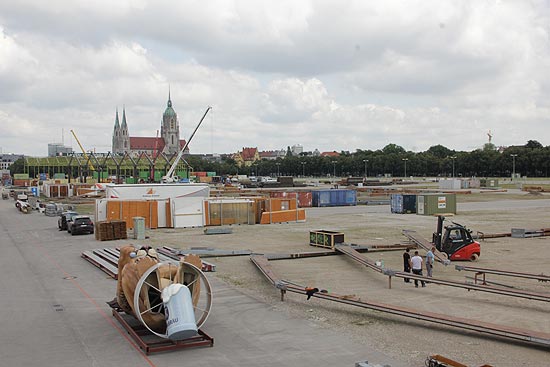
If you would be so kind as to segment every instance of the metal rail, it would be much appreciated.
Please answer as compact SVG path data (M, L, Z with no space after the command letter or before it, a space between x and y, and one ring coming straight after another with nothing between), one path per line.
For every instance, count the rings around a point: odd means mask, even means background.
M396 315L458 328L513 339L544 346L550 348L550 334L505 326L463 318L454 317L442 314L421 311L403 307L360 299L354 296L344 295L338 295L324 290L311 295L312 297L378 311ZM287 292L306 295L306 291L305 287L279 279L272 269L267 259L261 255L251 255L251 260L270 282L278 288L281 292L281 300Z
M534 279L540 282L545 282L550 281L550 276L548 275L517 272L507 271L496 269L483 268L459 265L455 265L455 269L459 271L466 271L475 272L477 277L478 274L483 274L483 280L485 283L485 274L492 274L506 276L521 278Z
M392 269L383 269L375 264L363 255L348 246L336 246L335 249L347 255L358 262L380 273L389 276L389 288L391 288L391 277L405 278L433 283L448 286L484 292L521 298L522 298L546 302L550 302L550 295L541 294L532 292L491 287L486 285L470 284L453 281L434 278L430 278L409 273L391 270Z

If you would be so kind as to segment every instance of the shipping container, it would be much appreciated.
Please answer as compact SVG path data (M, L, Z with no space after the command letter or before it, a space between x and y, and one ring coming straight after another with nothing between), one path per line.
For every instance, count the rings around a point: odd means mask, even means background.
M18 179L14 177L13 184L15 186L22 186L26 187L30 186L30 182L31 183L29 179Z
M214 226L240 224L256 224L256 203L254 200L246 199L220 198L208 199L204 200L204 206L205 226Z
M64 179L66 178L66 174L64 173L54 173L53 178L56 179Z
M29 174L27 173L17 173L13 175L14 180L25 180L29 179Z
M457 190L461 189L462 186L461 181L463 180L457 179L444 179L439 181L439 189L442 190Z
M278 181L280 185L278 186L283 187L293 187L294 185L294 178L291 176L281 176L277 178L277 183Z
M216 172L209 172L211 171L207 172L207 176L209 177L213 177L216 176Z
M331 189L329 190L320 190L312 191L312 206L315 207L343 206L353 206L357 205L357 196L355 190L337 189Z
M207 172L201 171L197 172L192 172L191 175L193 175L197 177L205 177L207 176Z
M484 178L480 179L480 187L483 188L497 188L498 186L498 179L494 178Z
M417 214L421 215L425 215L452 214L456 214L456 194L445 194L418 194L416 204L417 210Z
M412 194L392 194L390 204L391 202L391 213L406 214L416 213L416 195Z
M314 246L327 248L334 249L334 246L338 244L344 243L344 233L332 231L322 230L311 230L310 233L309 245Z

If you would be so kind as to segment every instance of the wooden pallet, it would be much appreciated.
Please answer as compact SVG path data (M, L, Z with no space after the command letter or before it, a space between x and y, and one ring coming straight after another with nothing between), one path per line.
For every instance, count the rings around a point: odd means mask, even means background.
M177 341L159 337L153 334L147 329L135 318L126 314L118 309L113 309L112 312L113 316L118 320L121 325L127 332L140 349L147 355L154 353L178 350L182 349L207 346L211 348L214 344L214 339L199 328L197 336Z

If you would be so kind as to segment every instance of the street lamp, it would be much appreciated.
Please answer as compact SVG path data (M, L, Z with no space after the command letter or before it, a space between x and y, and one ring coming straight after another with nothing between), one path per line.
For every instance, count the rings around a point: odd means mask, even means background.
M301 162L302 166L302 177L305 177L305 166L307 162Z
M510 155L513 159L513 169L512 178L515 179L515 158L519 155L517 154L510 154Z
M455 159L458 157L454 156L451 156L450 158L452 161L452 176L454 179L455 175Z
M279 168L281 164L282 163L276 163L277 169L277 177L279 177Z
M364 169L365 174L365 178L369 177L367 175L367 163L370 161L365 159L363 160L365 168Z
M337 161L332 161L333 167L333 177L336 177L335 170L336 165Z
M406 179L407 175L407 161L410 159L406 158L403 158L402 161L404 161L404 176Z

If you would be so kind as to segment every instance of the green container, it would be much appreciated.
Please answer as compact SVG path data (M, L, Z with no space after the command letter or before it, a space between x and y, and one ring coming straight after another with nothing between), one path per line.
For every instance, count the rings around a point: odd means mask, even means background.
M157 182L161 181L162 178L164 174L164 172L160 171L155 171L154 174L154 180Z
M315 230L311 231L310 230L310 234L309 245L314 246L334 249L334 246L344 242L344 233L332 231L320 230Z
M53 175L53 179L65 179L66 177L65 173L56 173Z
M498 179L494 178L482 178L484 179L480 179L480 187L487 188L497 188L499 183L498 184Z
M177 171L177 176L180 178L189 178L188 175L188 171L186 170L181 170Z
M108 172L101 172L101 178L104 179L108 177L109 177L109 176ZM100 172L96 171L93 172L93 177L94 179L98 179L99 175ZM55 174L54 177L55 179Z
M418 194L416 199L417 213L419 215L426 215L431 216L441 214L456 214L456 194L445 194Z
M212 177L216 176L216 172L207 172L207 177Z
M18 174L14 174L14 179L16 180L20 180L29 179L29 174L27 173L16 173Z
M148 179L150 176L150 171L140 171L139 173L139 177L143 179Z
M125 183L128 184L133 184L137 183L135 178L131 177L127 177L125 180Z

